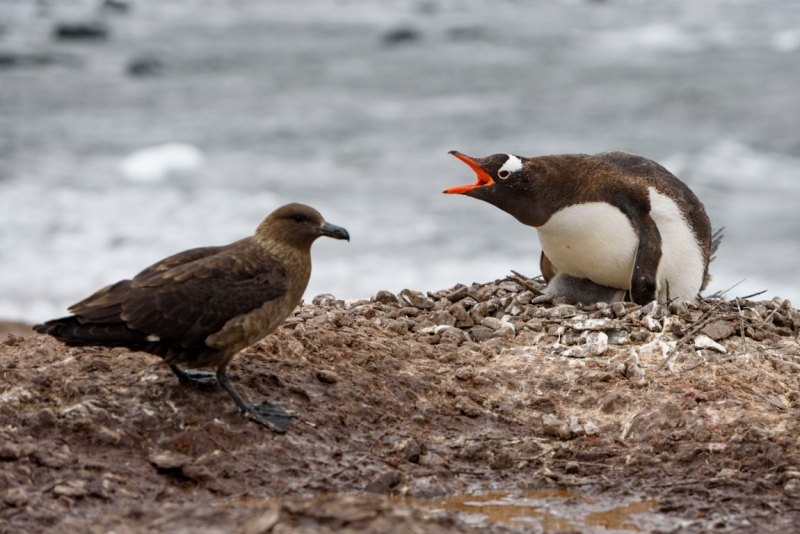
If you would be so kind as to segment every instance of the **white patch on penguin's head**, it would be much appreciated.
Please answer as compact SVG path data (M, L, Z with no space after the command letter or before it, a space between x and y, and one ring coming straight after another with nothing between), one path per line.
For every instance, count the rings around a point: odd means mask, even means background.
M498 178L502 179L506 179L513 173L518 171L522 169L523 165L521 159L513 155L508 154L508 158L501 168L498 170L497 174Z

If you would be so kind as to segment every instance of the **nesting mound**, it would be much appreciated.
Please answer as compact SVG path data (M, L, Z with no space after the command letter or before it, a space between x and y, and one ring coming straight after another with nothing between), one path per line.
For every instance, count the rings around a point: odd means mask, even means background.
M390 524L409 532L461 532L473 528L452 514L428 513L410 501L391 500L386 495L421 499L476 492L569 488L583 495L609 495L622 502L636 498L658 498L658 512L680 519L682 531L727 530L791 530L800 518L800 410L800 313L787 301L714 300L697 304L569 306L542 295L540 282L515 275L509 279L425 294L406 290L397 295L382 291L370 299L345 302L323 294L300 306L279 331L237 357L229 368L230 378L251 402L268 398L297 416L286 435L276 435L244 419L223 391L182 386L157 358L120 349L68 348L45 336L8 336L0 348L0 532L160 532L291 532L318 529L384 532ZM481 531L515 530L515 525L487 525Z

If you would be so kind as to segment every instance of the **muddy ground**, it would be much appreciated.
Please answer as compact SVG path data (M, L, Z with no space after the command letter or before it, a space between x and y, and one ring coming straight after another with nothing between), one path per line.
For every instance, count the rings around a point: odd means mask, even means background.
M327 532L470 532L648 530L652 531L789 532L800 526L800 315L788 301L712 300L693 306L568 306L539 295L540 283L515 276L506 280L424 294L408 291L347 303L323 295L300 307L279 331L238 356L229 369L230 380L251 402L267 398L296 416L287 434L275 434L241 417L231 399L218 387L202 389L181 385L159 358L120 349L68 348L42 335L6 335L0 349L0 532ZM477 521L447 505L470 494L560 497L566 507L590 502L649 509L651 523L631 519L621 524L534 520Z

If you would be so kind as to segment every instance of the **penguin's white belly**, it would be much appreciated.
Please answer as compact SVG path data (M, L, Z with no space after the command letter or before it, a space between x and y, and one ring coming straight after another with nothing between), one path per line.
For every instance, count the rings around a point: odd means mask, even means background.
M628 217L617 208L607 203L596 202L573 205L560 210L551 216L547 223L537 228L542 249L558 271L580 278L587 278L598 284L628 290L638 241L638 237Z
M577 277L586 278L598 284L616 288L629 289L632 270L638 244L638 237L628 217L617 208L609 204L599 202L574 205L558 211L543 225L537 228L542 249L558 271ZM651 208L650 215L660 232L662 253L656 276L658 302L665 302L668 298L695 299L702 285L705 269L703 251L692 230L677 204L667 196L650 187L649 192Z
M649 192L651 208L650 215L658 227L662 243L662 254L657 273L657 298L660 303L675 298L694 301L702 286L705 273L705 261L702 248L698 242L692 229L677 204L669 197L650 187Z

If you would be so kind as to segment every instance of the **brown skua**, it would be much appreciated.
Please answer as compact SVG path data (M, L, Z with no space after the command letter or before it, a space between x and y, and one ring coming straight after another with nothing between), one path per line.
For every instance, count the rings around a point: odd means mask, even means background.
M197 248L182 252L160 261L142 271L131 280L124 280L108 286L68 309L73 315L34 326L37 332L50 335L71 346L99 346L124 347L161 356L182 382L208 386L217 381L232 398L245 416L278 432L285 432L292 418L285 411L265 401L253 406L246 403L230 384L226 374L226 367L237 353L273 332L300 302L311 274L310 247L321 236L350 240L346 229L326 223L320 214L311 207L296 203L283 206L272 213L258 226L254 235L225 246ZM216 375L195 368L216 367Z

